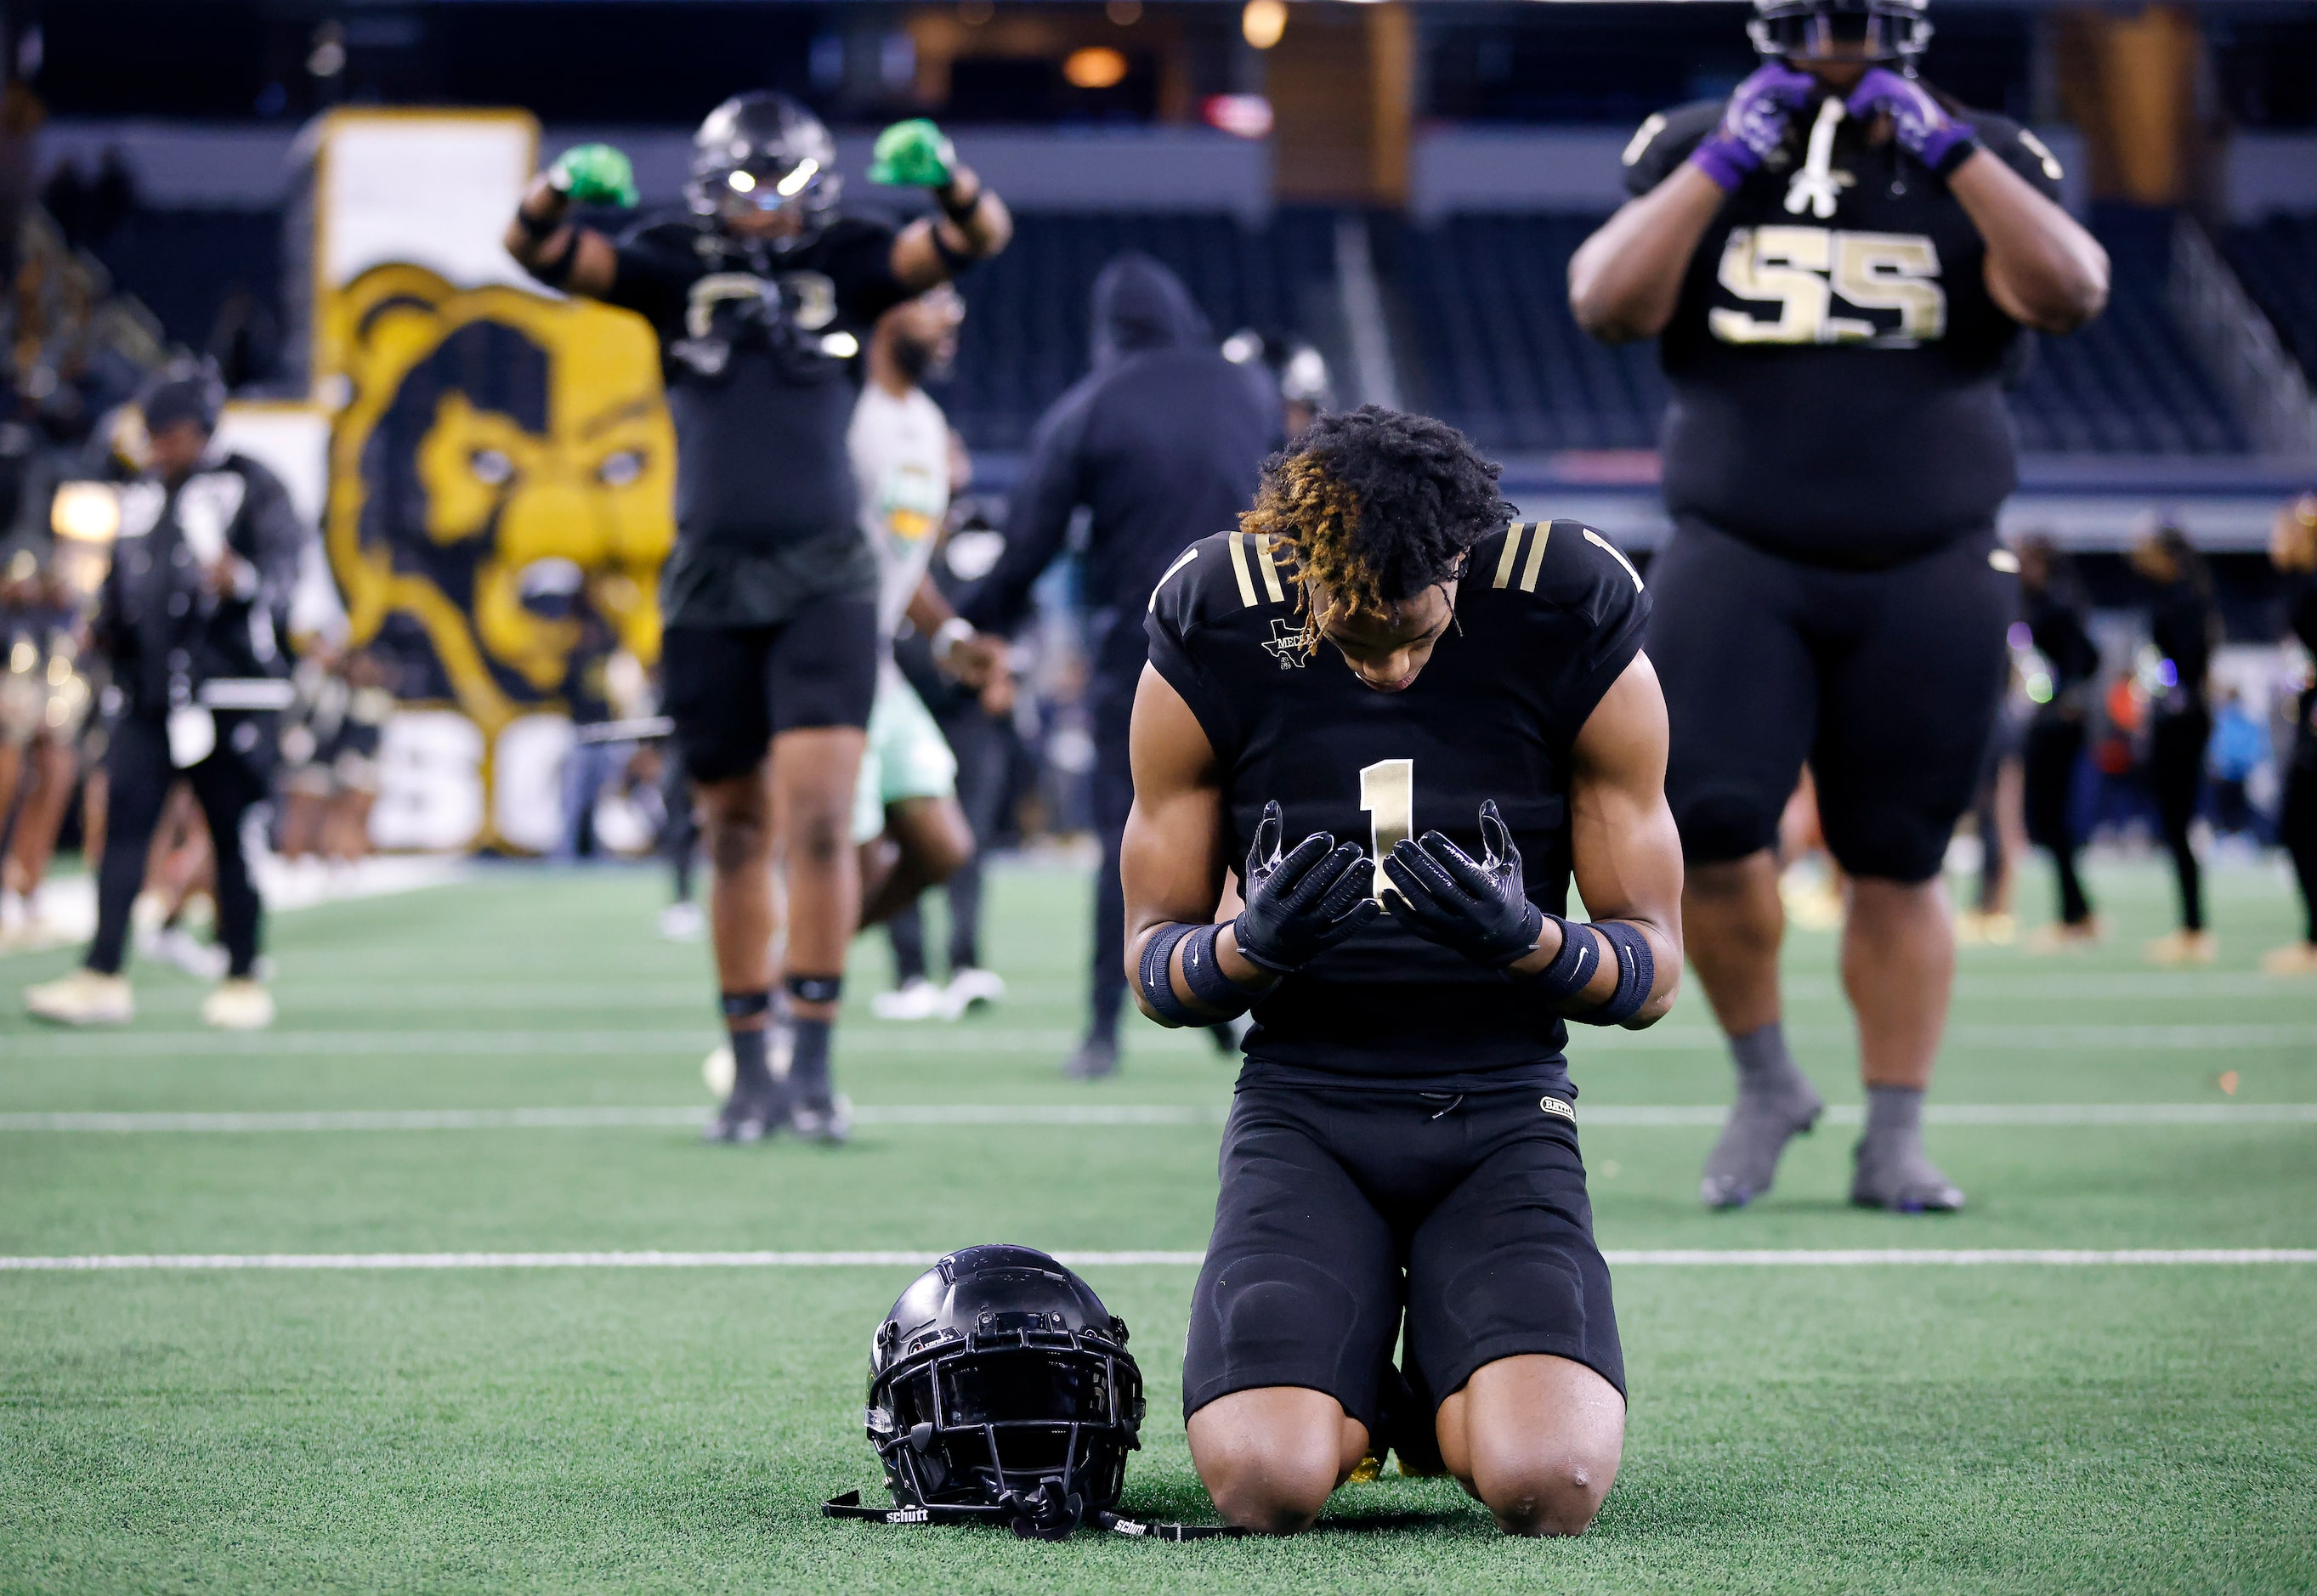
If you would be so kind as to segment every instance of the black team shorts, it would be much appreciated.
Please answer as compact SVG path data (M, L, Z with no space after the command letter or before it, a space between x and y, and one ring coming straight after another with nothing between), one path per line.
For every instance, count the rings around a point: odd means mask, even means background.
M774 736L789 730L834 727L865 727L874 698L879 659L876 605L873 596L844 595L820 599L782 624L753 627L676 627L664 633L662 657L663 700L686 771L695 782L712 782L747 774L763 760Z
M1382 1387L1406 1317L1405 1373L1428 1412L1488 1362L1519 1354L1553 1354L1587 1365L1624 1393L1624 1374L1606 1264L1593 1238L1589 1202L1567 1090L1548 1095L1533 1084L1461 1092L1241 1083L1223 1135L1217 1218L1193 1301L1184 1376L1185 1416L1237 1390L1284 1386L1321 1390L1378 1436Z
M1776 844L1780 816L1807 761L1815 780L1821 826L1833 858L1855 876L1915 883L1938 874L1955 824L1970 805L2008 670L2006 629L2017 612L2017 578L1990 562L1997 545L1991 525L1887 569L1847 570L1800 564L1686 517L1648 573L1654 602L1645 645L1666 695L1671 735L1667 790L1689 863L1731 862Z

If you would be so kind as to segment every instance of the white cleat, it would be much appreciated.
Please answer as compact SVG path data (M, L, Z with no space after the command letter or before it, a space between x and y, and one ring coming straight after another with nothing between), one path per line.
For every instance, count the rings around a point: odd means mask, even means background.
M960 1019L978 1009L993 1005L1004 997L1006 986L1002 977L991 970L969 967L954 971L943 994L946 1019Z
M678 942L695 942L701 940L704 930L704 917L697 904L687 901L668 904L660 913L658 919L658 933L664 940Z
M935 1019L944 1012L944 993L923 976L910 978L897 989L874 994L871 1001L872 1013L881 1021L914 1022Z
M182 927L168 927L158 931L139 950L196 978L216 982L225 977L230 960L223 949L201 941Z
M27 1011L32 1017L57 1024L71 1026L121 1025L134 1020L133 994L127 977L118 975L103 975L84 967L55 980L27 988L22 994Z
M271 1027L276 1016L275 1003L268 989L261 982L247 978L229 978L220 983L205 999L201 1012L204 1022L212 1028L233 1030L256 1030Z

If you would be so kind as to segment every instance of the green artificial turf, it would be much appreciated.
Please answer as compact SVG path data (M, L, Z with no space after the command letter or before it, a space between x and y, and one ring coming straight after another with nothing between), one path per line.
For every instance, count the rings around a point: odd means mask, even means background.
M1450 1485L1391 1478L1341 1492L1320 1531L1293 1542L1022 1544L1001 1533L833 1524L813 1511L822 1496L876 1480L858 1418L868 1333L911 1267L0 1272L0 1590L526 1589L1957 1591L2296 1591L2317 1587L2317 1265L1704 1267L1622 1265L1615 1277L1633 1400L1624 1470L1595 1529L1575 1543L1512 1544ZM995 1012L956 1027L876 1025L864 1012L885 960L864 943L837 1069L860 1104L1172 1109L1163 1123L865 1124L853 1148L702 1148L686 1127L143 1133L0 1128L0 1255L929 1249L1007 1239L1066 1251L1196 1251L1211 1219L1216 1132L1231 1074L1203 1041L1131 1021L1126 1069L1092 1087L1057 1075L1078 1011L1082 944L1033 933L1082 916L1083 886L1053 870L1000 871L987 943L1013 992ZM0 959L0 1113L707 1107L698 1061L715 1037L702 951L657 941L651 876L502 870L458 887L315 909L276 923L281 1025L246 1041L202 1031L190 980L139 970L140 1020L125 1032L36 1030L13 1012L13 988L67 967L66 953ZM1932 1150L1973 1197L1964 1215L1901 1219L1843 1206L1850 1129L1829 1126L1794 1147L1776 1191L1748 1213L1710 1216L1694 1199L1711 1123L1633 1124L1610 1113L1581 1130L1608 1249L2317 1247L2317 1122L1934 1126ZM2147 971L2136 946L2162 926L2168 892L2152 869L2116 866L2095 877L2115 941L2072 958L1971 948L1935 1101L1951 1104L2317 1104L2317 985L2264 980L2254 961L2292 930L2285 885L2267 869L2214 872L2223 963L2206 971ZM1152 1404L1127 1503L1161 1516L1208 1518L1179 1426L1179 1361L1192 1271L1141 1263L1087 1271L1134 1333ZM1720 1103L1728 1068L1695 993L1655 1032L1578 1036L1579 1111ZM1794 937L1789 1026L1832 1101L1856 1103L1829 935Z

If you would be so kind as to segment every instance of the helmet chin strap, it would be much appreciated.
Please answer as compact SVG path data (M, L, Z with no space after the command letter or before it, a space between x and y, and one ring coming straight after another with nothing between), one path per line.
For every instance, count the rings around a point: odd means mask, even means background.
M1835 174L1830 167L1836 129L1846 115L1844 102L1839 96L1830 95L1822 102L1809 135L1805 162L1792 180L1784 205L1791 214L1800 214L1807 205L1819 219L1831 218L1836 213L1841 189L1853 181L1848 174Z

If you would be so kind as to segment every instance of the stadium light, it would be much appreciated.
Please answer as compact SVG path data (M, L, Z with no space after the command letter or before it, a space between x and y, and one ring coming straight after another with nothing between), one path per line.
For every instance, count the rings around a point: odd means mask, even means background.
M70 541L103 545L115 541L121 520L118 494L112 485L101 481L84 480L61 483L56 489L51 504L51 530L58 538Z
M1127 76L1130 65L1123 53L1108 47L1095 46L1078 49L1064 59L1063 71L1066 80L1075 87L1088 90L1100 90L1114 87Z
M1247 42L1257 50L1269 49L1280 42L1287 22L1287 9L1284 0L1248 0L1242 12L1242 33Z

